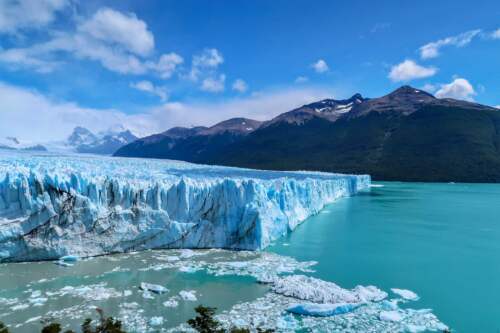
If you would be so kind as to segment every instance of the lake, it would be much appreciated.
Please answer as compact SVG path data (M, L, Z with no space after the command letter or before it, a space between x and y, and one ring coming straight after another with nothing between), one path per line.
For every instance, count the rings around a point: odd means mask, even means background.
M339 200L302 224L295 231L261 253L214 250L162 250L100 257L81 261L66 267L47 262L0 265L0 320L9 325L13 332L31 332L41 327L40 321L54 318L75 329L87 317L96 317L93 307L98 306L108 314L120 318L130 331L177 331L178 326L194 315L193 308L199 303L217 307L224 323L242 325L256 319L262 325L276 326L283 331L297 330L308 331L420 331L424 329L441 329L443 323L458 332L497 332L500 328L500 307L496 304L500 290L500 185L480 184L433 184L386 182L354 197ZM348 314L324 318L293 316L283 311L294 299L282 293L270 292L270 286L256 281L266 282L276 274L283 276L309 276L317 279L304 280L304 284L333 290L332 281L352 296L358 296L355 286L375 286L391 300L365 305ZM404 318L400 321L380 320L390 304L397 304L397 312ZM167 287L169 291L161 295L139 289L143 282ZM419 300L407 301L390 288L410 289L419 295Z

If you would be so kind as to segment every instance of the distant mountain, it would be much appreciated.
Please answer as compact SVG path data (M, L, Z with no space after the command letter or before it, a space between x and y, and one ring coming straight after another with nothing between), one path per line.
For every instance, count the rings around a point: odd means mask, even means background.
M25 142L15 137L8 137L10 136L6 137L0 138L0 149L16 150L31 151L47 151L46 147L42 145L29 142Z
M80 153L86 153L110 155L117 151L121 147L138 139L135 135L132 134L129 130L125 130L117 132L108 131L103 133L95 134L83 127L75 127L72 133L64 144L68 148Z
M210 127L195 127L191 128L175 127L170 129L165 132L140 139L119 149L114 156L127 156L161 158L187 160L195 162L202 162L206 161L222 150L258 129L262 123L258 121L244 118L234 118L222 122Z
M116 156L127 156L169 158L202 163L217 164L264 169L311 170L351 173L370 173L376 180L500 182L500 109L456 99L440 99L422 90L404 86L381 98L367 99L358 94L346 100L329 99L309 104L280 115L269 121L248 126L253 130L232 132L224 127L211 133L206 128L184 129L182 136L169 135L169 131L147 138L141 139L118 150ZM216 128L224 122L211 127Z

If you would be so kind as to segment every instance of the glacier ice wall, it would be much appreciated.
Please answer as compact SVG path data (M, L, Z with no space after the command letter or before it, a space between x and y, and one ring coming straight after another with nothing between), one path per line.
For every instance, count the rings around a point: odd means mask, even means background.
M108 157L0 152L0 261L20 261L54 259L70 254L84 257L112 253L157 248L216 248L256 250L266 247L274 240L292 230L301 222L338 198L352 195L370 185L370 177L366 175L346 175L315 172L276 172L191 164L177 161L114 158Z

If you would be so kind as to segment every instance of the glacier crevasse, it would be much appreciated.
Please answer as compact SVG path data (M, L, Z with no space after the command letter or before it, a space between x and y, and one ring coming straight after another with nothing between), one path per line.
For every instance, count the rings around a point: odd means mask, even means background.
M156 248L219 248L257 250L266 247L274 240L292 230L301 222L338 198L351 195L370 186L370 177L366 175L347 175L313 172L276 172L191 164L177 161L114 158L108 157L0 152L0 262L56 259L65 255L88 256Z

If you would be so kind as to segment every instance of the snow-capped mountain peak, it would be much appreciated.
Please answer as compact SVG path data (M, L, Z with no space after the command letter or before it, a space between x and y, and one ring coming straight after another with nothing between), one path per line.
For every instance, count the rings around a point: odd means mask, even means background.
M118 128L122 131L115 131L112 129L95 134L83 127L77 126L73 131L66 141L66 146L75 151L81 153L108 154L112 154L122 146L136 140L138 138L129 130L125 129L122 127Z

